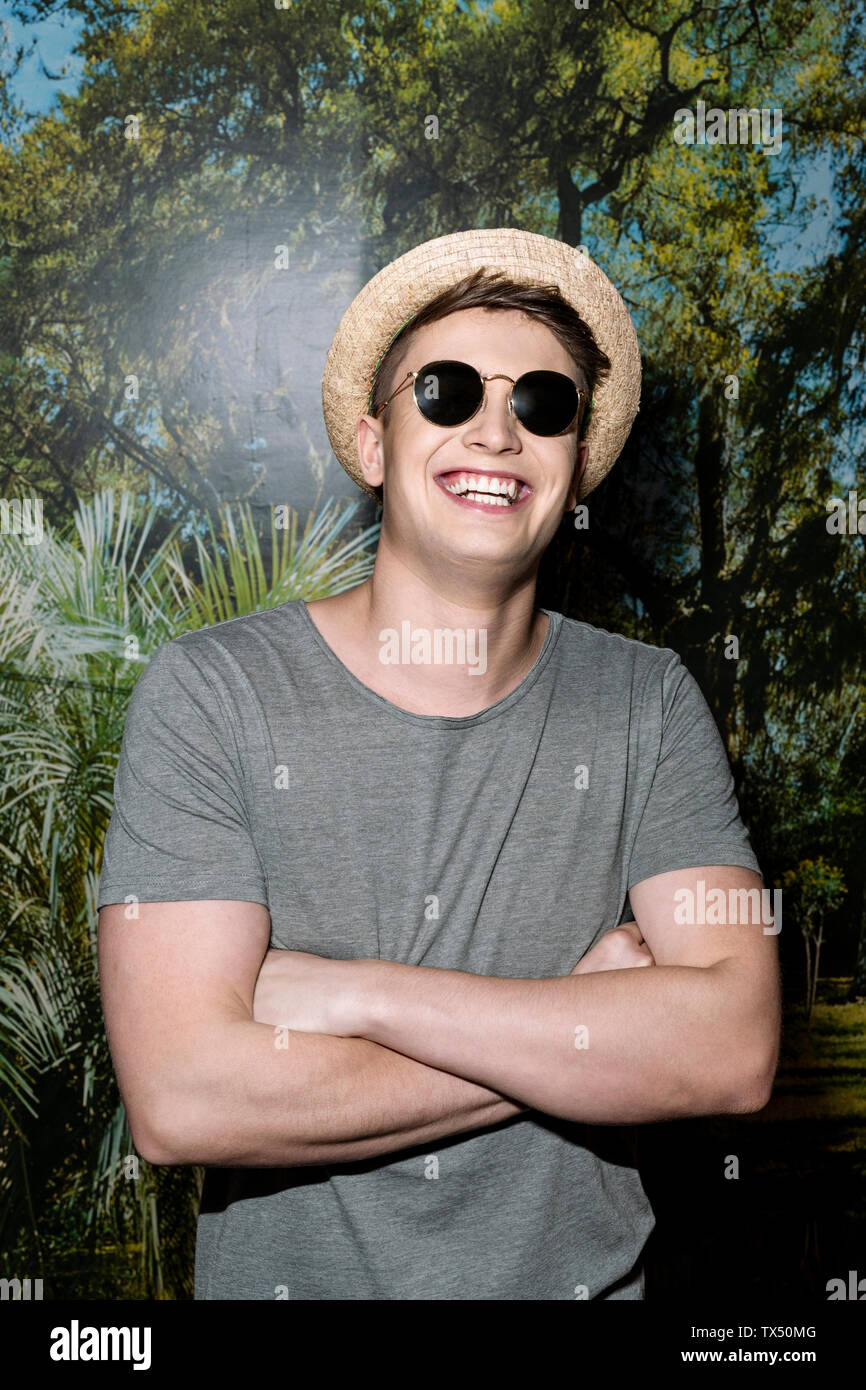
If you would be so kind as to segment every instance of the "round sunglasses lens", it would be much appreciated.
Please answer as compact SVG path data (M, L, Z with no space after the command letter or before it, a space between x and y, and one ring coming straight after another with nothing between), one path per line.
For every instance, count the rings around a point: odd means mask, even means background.
M455 361L444 360L431 363L421 369L414 383L414 395L419 408L426 418L436 425L445 427L457 425L469 419L480 406L483 396L483 384L479 375L470 365Z
M542 436L550 436L563 432L573 421L578 409L579 397L577 388L572 380L563 374L546 371L534 371L523 375L515 386L513 394L514 410L521 423L532 433Z

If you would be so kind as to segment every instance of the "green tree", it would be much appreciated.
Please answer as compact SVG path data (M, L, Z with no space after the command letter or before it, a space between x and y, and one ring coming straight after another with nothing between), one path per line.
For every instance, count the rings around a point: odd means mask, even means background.
M805 1007L807 1019L811 1017L817 993L821 952L826 914L840 905L847 891L840 870L828 864L819 855L818 859L802 859L795 869L788 870L782 877L783 891L793 898L795 914L804 943L806 963L805 980Z

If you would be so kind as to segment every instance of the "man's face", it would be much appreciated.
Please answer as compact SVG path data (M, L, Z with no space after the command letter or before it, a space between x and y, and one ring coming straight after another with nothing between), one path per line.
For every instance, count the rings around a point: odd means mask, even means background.
M509 380L487 381L484 402L474 418L461 425L445 428L429 423L417 408L410 384L391 401L378 420L363 415L358 427L359 456L366 479L373 486L384 483L383 530L391 546L420 561L437 567L485 564L492 578L516 577L534 569L561 522L565 511L575 505L579 477L586 463L589 446L577 444L577 422L564 434L546 437L531 434L508 409ZM581 412L585 411L586 381L569 354L544 324L517 311L474 309L460 311L418 330L392 368L389 395L403 382L409 369L417 370L433 360L454 359L470 364L483 373L503 373L515 380L530 370L551 370L569 376L583 394ZM499 479L500 493L514 479L519 487L516 505L466 502L447 490L462 474L489 483Z

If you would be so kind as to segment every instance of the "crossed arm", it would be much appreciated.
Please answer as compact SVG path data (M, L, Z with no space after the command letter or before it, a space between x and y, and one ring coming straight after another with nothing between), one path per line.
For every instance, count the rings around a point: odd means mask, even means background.
M434 1141L446 1135L490 1126L532 1107L569 1120L614 1124L760 1109L768 1099L778 1055L780 1012L776 938L758 920L727 925L677 924L674 892L703 878L709 889L759 889L760 878L745 869L711 866L655 876L632 888L630 901L653 958L652 969L601 967L547 980L513 980L379 961L333 961L297 952L267 952L267 910L248 903L249 933L225 930L238 903L141 904L152 930L124 920L122 906L104 908L100 916L100 962L109 1041L136 1146L150 1162L261 1166L347 1162ZM209 951L202 948L203 919L194 924L200 955L192 982L185 953L192 939L176 912L193 907L207 909Z

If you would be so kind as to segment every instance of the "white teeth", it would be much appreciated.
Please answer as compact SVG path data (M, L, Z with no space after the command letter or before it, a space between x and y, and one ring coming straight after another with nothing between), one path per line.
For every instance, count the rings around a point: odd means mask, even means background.
M480 500L495 504L508 506L517 500L520 485L516 480L484 475L461 474L453 483L443 485L454 495L468 497L474 500Z

